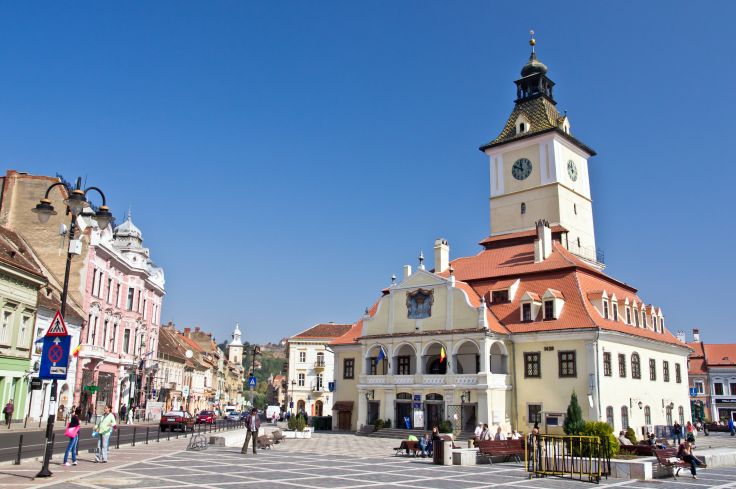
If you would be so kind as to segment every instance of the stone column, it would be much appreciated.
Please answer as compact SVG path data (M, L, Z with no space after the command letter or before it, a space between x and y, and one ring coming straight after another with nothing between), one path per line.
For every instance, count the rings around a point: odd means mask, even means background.
M395 418L395 402L396 396L394 388L384 389L384 398L383 415L383 419L390 419L392 428L395 428L397 420L393 418Z
M358 402L356 418L357 425L358 429L363 425L367 423L367 407L366 390L358 390Z

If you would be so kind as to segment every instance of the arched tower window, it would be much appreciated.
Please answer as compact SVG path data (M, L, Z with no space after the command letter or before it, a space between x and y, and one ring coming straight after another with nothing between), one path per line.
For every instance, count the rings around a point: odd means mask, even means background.
M521 204L521 213L522 215L526 213L526 205L523 201Z

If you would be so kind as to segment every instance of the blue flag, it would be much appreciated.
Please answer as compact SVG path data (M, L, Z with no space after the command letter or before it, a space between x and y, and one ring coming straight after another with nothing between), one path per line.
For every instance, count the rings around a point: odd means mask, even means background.
M376 362L377 363L385 359L386 357L385 353L382 347L381 347L378 354Z

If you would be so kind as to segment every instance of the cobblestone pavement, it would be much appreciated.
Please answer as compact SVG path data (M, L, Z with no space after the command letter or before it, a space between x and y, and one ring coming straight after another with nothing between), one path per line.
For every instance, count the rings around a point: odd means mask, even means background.
M290 440L268 451L261 451L256 455L241 455L238 448L211 448L200 452L180 451L106 470L61 483L49 483L44 486L56 489L172 488L181 487L214 489L245 487L274 489L295 488L336 488L397 487L427 489L464 489L494 487L569 489L572 484L581 487L595 487L587 483L551 478L529 480L520 465L511 463L465 467L432 465L427 459L407 457L394 457L392 448L400 442L395 440L359 437L349 434L317 434L310 440ZM723 488L736 487L736 468L703 470L698 481L685 476L676 481L670 480L648 482L610 479L601 481L601 486L646 489L675 486L685 489Z

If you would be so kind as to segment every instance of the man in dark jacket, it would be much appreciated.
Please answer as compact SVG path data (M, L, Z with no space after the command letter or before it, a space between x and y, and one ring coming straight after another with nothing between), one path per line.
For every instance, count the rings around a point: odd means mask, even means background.
M3 412L5 417L5 422L8 428L9 429L10 429L12 420L12 416L14 412L14 406L13 401L11 398L4 408Z
M258 435L260 427L260 421L257 410L256 408L252 408L249 414L246 416L245 421L247 432L244 444L241 450L241 454L246 454L249 442L252 438L252 448L253 454L256 454L256 448Z

